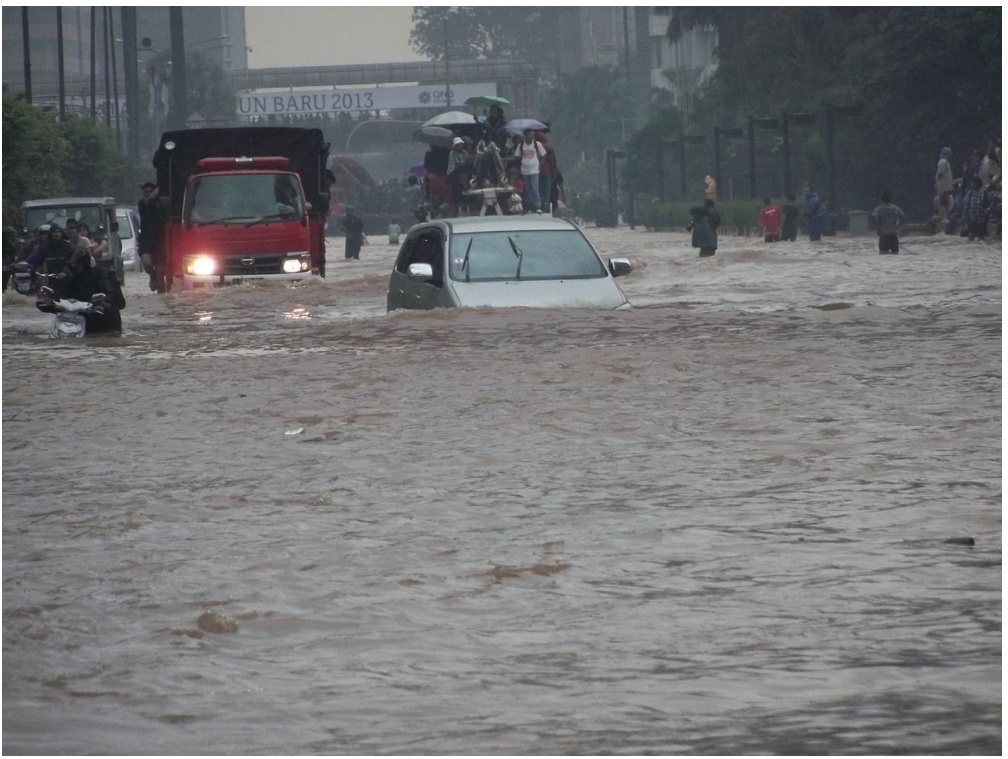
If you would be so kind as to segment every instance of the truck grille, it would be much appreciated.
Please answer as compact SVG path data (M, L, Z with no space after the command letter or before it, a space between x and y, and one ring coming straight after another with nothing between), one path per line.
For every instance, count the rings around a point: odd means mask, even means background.
M285 256L281 254L261 254L255 255L230 256L224 259L224 269L223 273L227 276L247 276L277 274L282 273L282 262ZM252 263L246 263L251 259Z

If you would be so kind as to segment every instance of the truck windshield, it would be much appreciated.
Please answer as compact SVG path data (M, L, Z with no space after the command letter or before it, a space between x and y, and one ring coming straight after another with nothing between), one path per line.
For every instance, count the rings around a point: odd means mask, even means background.
M196 223L211 223L225 221L240 223L249 223L267 219L284 220L302 218L304 205L301 189L295 176L287 173L254 172L199 176L193 179L188 188L188 219Z
M24 218L25 226L34 233L42 224L57 224L65 230L68 222L72 220L86 223L93 234L99 225L104 223L103 210L100 206L63 206L59 207L39 208L29 208L24 210Z

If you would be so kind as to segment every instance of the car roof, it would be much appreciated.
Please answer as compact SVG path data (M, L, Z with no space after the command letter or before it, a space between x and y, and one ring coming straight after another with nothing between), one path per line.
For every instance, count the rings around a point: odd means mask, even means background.
M436 220L448 226L452 233L465 234L491 232L548 231L578 229L571 221L549 216L526 215L522 216L482 216L449 218Z
M22 205L24 209L35 208L43 208L69 206L90 205L115 205L115 199L111 197L63 197L26 201Z

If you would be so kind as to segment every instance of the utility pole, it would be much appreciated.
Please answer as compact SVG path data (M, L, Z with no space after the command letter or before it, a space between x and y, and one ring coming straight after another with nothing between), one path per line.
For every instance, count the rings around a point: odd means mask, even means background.
M104 112L105 126L107 129L111 128L111 121L110 100L111 94L110 83L109 50L110 44L108 22L108 8L102 8L103 22L104 85L104 95L105 103Z
M445 92L447 108L450 109L451 105L451 93L449 69L448 29L448 7L446 6L443 22L444 28L444 49L445 77L446 83Z
M65 81L65 68L64 49L63 30L62 7L57 5L56 10L57 54L58 93L59 121L64 122L66 118Z
M25 95L27 102L32 103L32 98L31 62L30 49L29 16L29 10L28 6L22 6L22 24L24 71Z
M121 11L122 37L123 41L123 64L125 83L125 93L128 133L128 154L135 162L140 160L140 115L138 83L136 25L136 6L122 6Z
M188 117L186 67L183 21L183 9L179 6L170 6L169 12L172 64L172 101L169 122L174 129L184 129Z
M120 109L119 105L118 82L115 46L114 21L113 12L111 7L107 8L109 29L109 41L111 52L112 80L114 106L115 110L115 127L117 148L121 152L123 148L122 142Z
M96 79L96 7L92 6L90 9L90 107L90 115L93 123L96 119L96 96L97 92Z

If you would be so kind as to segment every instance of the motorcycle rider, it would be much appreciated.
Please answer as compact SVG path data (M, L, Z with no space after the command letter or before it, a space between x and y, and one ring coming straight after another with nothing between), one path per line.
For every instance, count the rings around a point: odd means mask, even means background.
M109 276L105 269L96 265L90 253L84 249L79 247L72 250L65 276L52 280L51 287L54 295L41 294L36 303L38 309L45 312L54 313L58 310L54 304L54 299L71 299L90 302L96 294L102 293L107 297L99 304L101 308L85 313L86 335L122 332L122 324L120 310L125 307L125 299L117 281Z
M56 273L64 269L70 258L73 247L64 235L63 229L57 224L49 224L46 240L43 244L37 246L24 261L29 267L39 269L44 265L46 273Z

